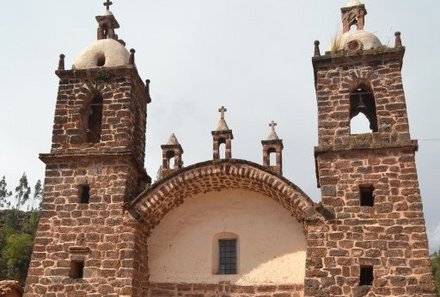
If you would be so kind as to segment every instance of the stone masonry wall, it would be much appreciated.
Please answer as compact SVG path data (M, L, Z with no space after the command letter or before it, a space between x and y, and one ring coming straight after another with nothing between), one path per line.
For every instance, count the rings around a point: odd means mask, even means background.
M125 197L130 195L130 183L137 178L132 165L123 159L114 158L110 160L68 160L48 164L46 169L45 194L30 267L24 297L41 296L116 296L145 296L146 276L148 272L146 255L146 250L140 243L145 241L146 236L139 225L124 208ZM69 278L71 260L85 260L84 276L81 280ZM90 184L90 203L86 204L79 203L79 187L83 184Z
M385 48L352 54L341 53L313 58L318 107L319 146L315 148L318 184L321 188L322 206L335 216L324 224L317 221L308 225L308 247L306 269L305 296L414 296L435 297L435 290L430 265L426 230L414 156L417 149L417 142L410 139L405 99L402 82L401 71L404 48ZM350 93L365 85L372 90L375 100L378 132L355 135L350 135ZM373 284L360 285L361 266L373 267ZM373 189L374 206L361 206L361 187Z
M344 146L350 144L350 92L355 90L361 82L370 86L374 94L376 105L379 132L375 135L383 142L388 142L410 141L405 99L402 82L400 56L396 57L393 56L387 60L381 56L374 55L357 61L353 58L348 64L341 63L336 65L330 64L319 65L319 69L316 73L316 89L318 109L318 132L319 146L324 147Z
M305 296L366 296L369 291L371 296L436 296L431 274L425 225L414 157L413 148L397 148L385 150L361 150L341 152L332 152L320 155L317 159L321 186L323 206L335 213L335 219L325 224L310 224L308 228L308 246ZM374 269L374 281L371 287L359 287L360 265L372 265ZM360 185L374 185L374 207L360 206Z
M138 77L135 69L116 69L101 70L72 70L59 72L60 79L53 130L52 145L52 153L62 153L101 152L105 151L130 149L139 164L144 164L145 148L146 113L147 103L149 96L146 92L145 87ZM95 94L101 94L103 98L103 109L101 139L100 143L87 143L84 138L85 133L83 125L84 117L87 107Z
M150 289L148 297L197 297L252 297L256 296L261 297L303 297L303 285L273 285L251 286L243 286L233 285L228 282L223 282L218 284L187 284L183 283L179 284L171 283L153 283L150 285Z

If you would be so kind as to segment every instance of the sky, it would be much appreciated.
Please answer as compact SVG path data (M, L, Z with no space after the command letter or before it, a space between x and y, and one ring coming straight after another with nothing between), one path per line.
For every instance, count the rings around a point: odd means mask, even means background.
M347 0L133 0L115 1L111 9L121 26L117 33L127 44L127 48L136 48L136 64L142 79L150 78L152 103L148 106L146 170L154 179L161 162L160 145L166 143L170 133L175 133L185 152L183 156L184 164L188 165L212 158L212 132L219 119L218 108L223 105L227 108L226 119L234 134L232 149L233 157L262 163L261 141L269 135L269 122L273 120L278 123L277 132L284 142L283 163L285 176L305 191L314 201L319 202L320 194L316 186L313 148L317 143L317 111L311 60L314 40L321 40L321 51L328 49L332 39L341 30L340 8L346 4ZM0 176L5 175L10 189L14 188L22 173L26 172L32 184L38 179L44 179L44 165L38 158L38 153L49 152L58 80L54 73L60 52L65 54L67 69L71 66L77 55L96 39L96 16L104 11L103 1L79 0L71 1L49 0L33 1L9 1L3 5L0 21L1 49L0 85L2 89L0 115L1 138L0 143ZM412 139L419 139L419 151L416 156L420 184L431 251L440 249L440 192L439 181L440 161L437 155L440 148L440 104L436 87L440 80L440 61L438 54L440 43L438 12L440 8L439 0L366 0L366 30L376 34L385 45L393 45L395 31L401 31L403 43L407 50L404 60L403 75Z

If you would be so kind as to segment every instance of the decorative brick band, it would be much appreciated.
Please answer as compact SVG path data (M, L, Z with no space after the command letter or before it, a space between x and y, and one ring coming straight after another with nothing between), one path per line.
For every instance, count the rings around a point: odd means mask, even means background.
M298 187L283 177L260 165L248 161L232 159L217 161L210 161L196 164L178 171L154 184L135 199L131 205L142 220L152 227L156 226L166 214L170 210L182 203L186 199L201 193L212 191L220 191L224 189L243 189L260 193L272 198L279 203L300 221L304 221L309 216L320 217L315 211L313 201Z

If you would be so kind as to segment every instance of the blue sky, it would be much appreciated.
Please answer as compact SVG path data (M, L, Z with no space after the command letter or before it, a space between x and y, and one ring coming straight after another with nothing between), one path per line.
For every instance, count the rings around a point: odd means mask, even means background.
M314 174L313 146L317 144L317 117L311 60L314 39L321 40L321 50L326 49L340 28L340 8L346 4L346 0L202 0L120 1L114 0L113 12L121 25L118 35L127 42L127 47L136 49L136 61L141 77L152 79L151 88L153 102L149 105L146 164L149 175L155 176L161 161L160 145L166 142L170 133L175 132L185 151L183 158L186 165L211 158L211 133L218 120L217 109L224 104L228 109L226 116L229 127L234 130L233 156L261 163L262 155L260 140L266 138L269 132L268 124L272 119L278 122L278 135L284 139L284 174L318 202L320 198ZM54 73L60 52L66 54L66 64L70 66L80 51L96 39L96 23L94 16L103 12L102 1L78 0L74 1L38 0L10 1L3 6L0 27L2 39L0 78L2 89L0 116L2 135L0 147L0 175L5 175L11 189L14 185L24 170L33 181L44 176L44 167L37 157L39 152L49 152L51 132L58 80ZM437 86L440 80L438 50L440 46L440 36L437 31L440 26L439 1L371 0L365 2L368 12L366 19L366 30L375 33L384 44L393 44L395 31L401 31L403 42L407 49L404 64L403 73L412 139L420 139L420 149L417 155L417 164L428 229L432 250L440 248L440 190L438 186L440 163L437 153L440 148L440 122Z

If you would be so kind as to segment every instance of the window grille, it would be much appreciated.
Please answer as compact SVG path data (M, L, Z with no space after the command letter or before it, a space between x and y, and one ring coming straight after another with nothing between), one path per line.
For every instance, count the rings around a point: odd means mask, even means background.
M218 273L224 275L233 274L237 274L237 239L220 239L218 243L219 243L219 269Z

